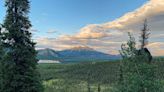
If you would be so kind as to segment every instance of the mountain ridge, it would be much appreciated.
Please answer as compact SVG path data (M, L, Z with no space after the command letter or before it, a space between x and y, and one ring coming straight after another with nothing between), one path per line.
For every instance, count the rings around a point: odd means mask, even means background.
M75 47L73 48L60 51L56 51L52 49L47 48L45 49L38 50L37 58L40 60L58 60L62 62L82 62L97 61L107 61L120 59L120 55L112 55L97 51L92 48L88 47L78 46L80 47Z

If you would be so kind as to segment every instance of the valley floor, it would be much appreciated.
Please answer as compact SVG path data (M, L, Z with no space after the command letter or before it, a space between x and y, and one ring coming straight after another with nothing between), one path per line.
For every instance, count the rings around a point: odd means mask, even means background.
M43 63L38 65L38 69L39 69L45 90L45 92L88 92L89 88L90 90L90 92L98 92L98 90L101 90L101 92L109 92L112 90L116 90L111 86L113 85L117 82L119 73L118 71L119 67L119 62L90 62L88 63L69 64L43 64ZM157 74L159 78L159 79L163 80L164 78L164 62L156 62L155 64L159 65L158 66L158 70Z

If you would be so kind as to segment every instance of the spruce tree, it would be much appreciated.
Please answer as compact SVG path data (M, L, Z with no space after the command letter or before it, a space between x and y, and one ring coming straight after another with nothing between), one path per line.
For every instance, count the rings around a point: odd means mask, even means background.
M143 27L141 31L140 40L140 44L141 46L138 52L138 55L141 55L145 57L145 59L148 59L146 61L150 63L151 63L152 59L152 56L150 52L146 47L147 43L148 45L148 39L150 34L149 30L150 31L148 28L147 20L145 18L144 24L143 22Z
M144 20L143 29L141 30L140 41L141 45L140 49L141 49L145 48L148 43L148 39L150 34L149 32L150 30L148 28L147 19Z
M5 0L5 6L7 9L6 15L3 26L6 29L5 32L1 32L2 41L2 45L5 51L5 54L1 62L1 70L2 74L1 81L3 85L1 85L1 87L0 92L40 92L42 91L42 87L38 72L37 73L36 67L37 63L35 47L35 43L31 40L31 34L29 31L30 27L32 26L30 23L28 16L29 11L30 7L30 2L27 0Z
M2 85L3 85L2 80L2 73L1 68L2 70L2 64L1 64L3 56L4 56L4 51L3 50L1 37L1 32L3 29L1 23L0 26L0 90Z

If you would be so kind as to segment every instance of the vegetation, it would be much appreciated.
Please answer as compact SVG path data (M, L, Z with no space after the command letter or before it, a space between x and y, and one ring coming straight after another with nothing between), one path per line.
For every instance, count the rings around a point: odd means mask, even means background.
M111 85L115 82L117 78L116 79L117 73L115 73L115 72L117 68L116 68L119 63L117 62L104 62L98 63L89 63L71 64L39 64L38 67L39 71L40 71L45 89L45 92L77 92L78 89L78 92L89 92L88 89L91 92L98 92L98 90L101 90L101 92L107 92L112 89ZM101 66L103 68L100 68ZM91 72L90 73L90 74L87 73ZM100 87L98 86L99 84L100 86ZM97 68L98 66L99 68ZM88 85L89 83L89 87Z
M134 37L133 38L129 32L129 38L130 38L128 42L127 43L122 45L122 49L120 52L123 58L123 59L120 66L120 79L117 86L118 90L115 92L163 92L163 90L161 88L162 86L159 80L157 79L156 74L157 71L156 70L157 66L151 61L152 59L152 57L150 53L146 47L147 43L147 41L149 33L147 33L148 29L147 28L147 23L145 20L143 31L142 29L141 37L141 41L140 39L141 44L141 48L138 50L136 49L136 45Z
M129 34L130 36L130 40L128 42L126 47L122 47L122 49L121 53L123 56L124 57L121 63L120 81L118 83L117 88L118 86L118 90L117 92L150 92L161 92L163 91L159 88L161 87L160 81L158 81L155 74L156 72L156 68L157 66L153 63L149 63L148 58L148 56L144 54L138 55L138 50L136 50L135 45L135 41L133 37ZM144 51L143 53L145 53Z
M28 0L5 0L5 6L7 9L6 16L3 25L4 30L2 31L1 29L1 40L2 44L0 45L4 48L2 48L5 52L1 59L1 68L0 66L1 79L0 92L42 92L43 89L42 88L39 76L37 71L36 70L37 61L36 56L35 45L36 44L31 41L31 34L29 31L29 30L31 26L30 22L28 19L29 8L30 8Z
M101 84L100 86L101 90L100 92L111 92L117 88L115 85L116 82L118 82L120 72L119 74L119 71L120 61L112 61L108 62L98 62L88 63L70 64L39 64L38 66L41 76L45 90L45 92L77 92L78 89L78 92L88 92L87 82L86 71L93 71L91 75L90 76L91 80L90 81L90 88L91 92L98 92L98 83L102 83ZM164 75L164 71L162 71L164 68L164 62L160 60L157 61L153 63L157 66L156 71L157 79L160 80L163 85ZM98 75L100 72L95 72L97 71L101 71L101 73L99 76L94 76L94 75ZM100 67L100 66L104 68L94 68L96 67Z

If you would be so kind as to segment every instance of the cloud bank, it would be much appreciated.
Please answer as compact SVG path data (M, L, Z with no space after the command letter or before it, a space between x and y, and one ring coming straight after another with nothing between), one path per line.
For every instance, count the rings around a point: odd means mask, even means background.
M151 31L149 48L153 54L154 55L164 55L164 50L162 46L164 47L164 40L161 39L164 38L164 32L163 34L164 28L163 26L164 22L164 0L148 0L144 5L137 9L131 12L125 14L121 17L113 21L101 24L90 24L80 29L79 33L71 35L62 35L57 38L40 38L36 39L38 48L43 48L47 47L56 49L58 50L67 49L74 46L88 46L100 51L111 54L118 54L118 51L120 48L121 43L124 43L127 39L127 32L132 32L135 37L139 36L140 29L142 28L143 20L147 19L148 21L149 28Z

